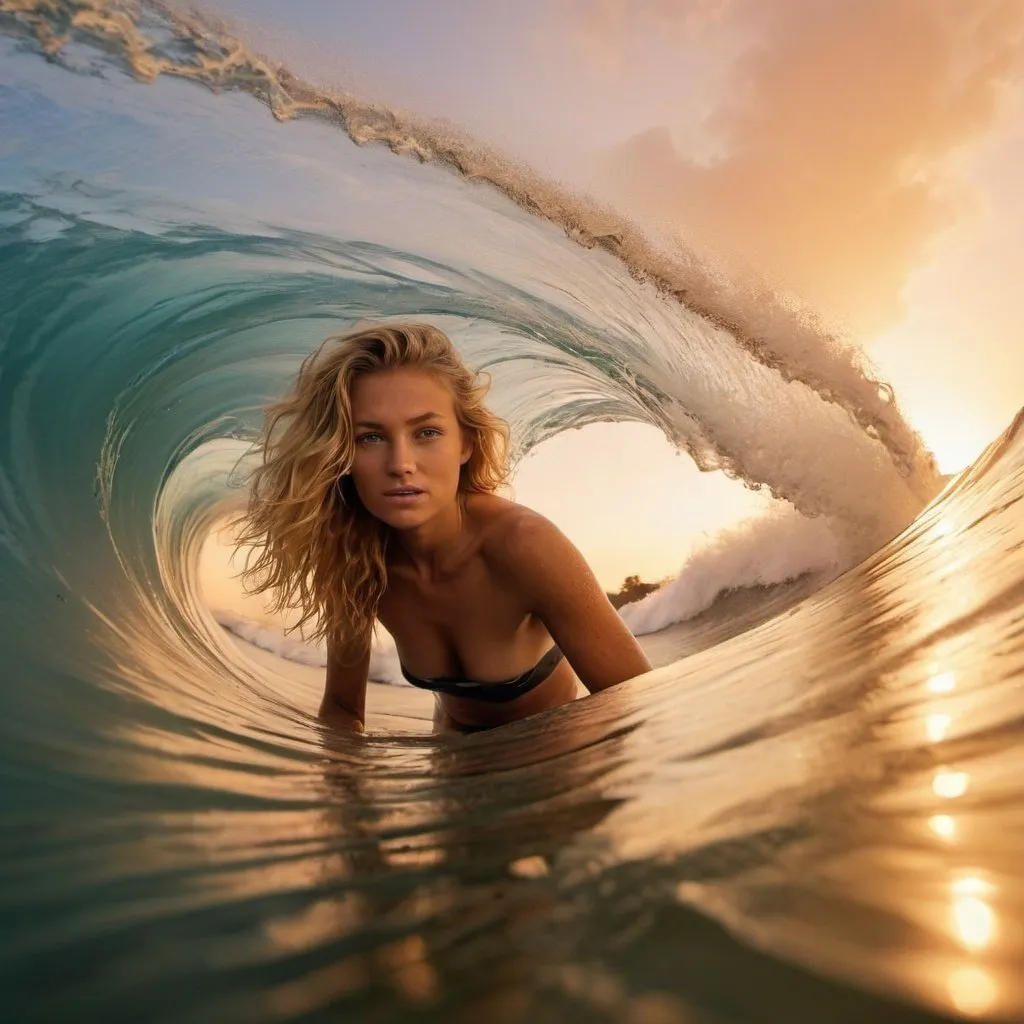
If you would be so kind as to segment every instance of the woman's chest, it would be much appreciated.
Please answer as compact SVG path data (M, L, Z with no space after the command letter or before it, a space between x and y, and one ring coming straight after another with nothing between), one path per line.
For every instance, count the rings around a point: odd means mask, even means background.
M516 638L530 617L530 612L519 595L495 580L484 565L473 565L447 578L432 581L412 578L404 575L392 576L378 606L378 618L395 639L401 653L410 652L417 664L447 661L453 654L459 660L477 660L471 656L481 650L492 650L496 643L504 647Z

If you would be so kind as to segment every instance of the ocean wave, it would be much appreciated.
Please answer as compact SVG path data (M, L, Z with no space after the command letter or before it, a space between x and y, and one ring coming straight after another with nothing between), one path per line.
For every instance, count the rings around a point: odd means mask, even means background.
M323 644L310 642L285 632L280 624L254 621L232 610L212 608L211 613L217 623L231 634L284 660L322 669L327 664L326 648ZM372 643L368 678L372 681L394 685L409 686L402 675L395 643L386 632L380 628Z
M560 431L600 421L634 420L652 424L704 469L720 471L785 500L808 520L812 568L833 537L837 566L853 564L908 524L939 483L933 465L888 398L878 407L879 387L830 337L784 316L766 296L757 321L762 342L697 301L705 272L688 256L685 288L654 271L637 236L594 249L560 202L588 205L466 141L448 142L395 112L317 93L223 34L162 8L70 0L0 1L4 76L0 103L12 158L0 168L3 392L8 441L2 499L9 555L29 567L43 542L37 513L59 492L72 528L45 536L50 546L80 537L75 570L62 581L107 637L81 656L118 665L126 693L141 685L156 705L169 699L158 679L171 671L190 695L185 706L204 720L214 713L204 689L209 672L242 677L259 693L266 686L225 647L195 582L202 543L224 515L244 501L246 469L266 401L284 390L302 358L323 338L365 318L425 317L450 333L470 364L493 375L492 405L513 427L515 461ZM737 552L709 571L707 554L641 614L663 624L686 618L721 590L757 577L755 555L731 534ZM286 126L265 116L264 105L298 122ZM426 162L395 159L413 151Z
M798 579L809 574L816 574L823 586L841 565L841 552L835 536L823 520L808 520L782 507L769 514L720 531L701 545L689 558L676 578L640 600L622 607L619 614L636 635L652 633L674 624L687 621L709 609L724 592L765 587Z
M1020 1017L1019 865L1022 465L1019 423L926 509L941 480L888 391L847 347L775 297L720 284L689 254L663 250L624 221L472 142L378 105L313 89L200 20L155 5L74 0L0 0L0 576L3 580L0 776L10 834L0 854L0 965L13 1018L273 1022L330 1017L480 1019L509 1008L509 1020L757 1019L922 1020L925 1010ZM308 654L268 626L208 599L199 582L203 545L242 501L264 404L282 392L315 344L359 320L416 317L446 329L471 365L493 374L493 405L513 426L516 460L559 432L599 420L651 423L698 464L785 499L790 509L706 543L671 584L624 614L662 652L656 672L486 735L436 737L412 690L375 687L364 736L333 733L317 719L323 672L279 658L254 659L225 630L300 661ZM396 679L383 640L372 674Z
M936 492L937 473L930 455L901 415L890 388L870 375L857 351L770 292L738 290L705 270L692 253L667 252L614 212L543 179L519 163L451 130L359 98L312 87L196 14L184 15L161 4L143 4L136 16L126 16L120 5L96 0L43 0L0 6L5 29L31 41L53 59L80 73L73 46L103 46L104 60L125 68L145 82L167 76L187 79L221 92L239 91L267 105L278 120L311 119L341 130L356 144L382 143L395 153L452 169L463 180L491 186L531 215L557 226L578 245L599 247L615 256L632 282L644 284L676 305L682 320L669 308L665 317L625 318L670 341L665 352L654 339L620 338L617 345L597 344L594 354L612 362L600 376L628 384L633 409L605 408L604 418L633 416L654 422L704 469L720 468L753 486L766 487L808 514L848 514L855 501L816 459L808 481L774 447L751 437L752 411L737 424L706 405L695 388L676 409L670 399L680 377L693 372L680 350L681 333L692 350L710 347L699 375L706 384L719 373L728 377L736 401L749 388L763 398L764 383L744 361L768 368L779 386L800 382L822 402L836 405L860 427L858 444L878 444L898 478L873 489L873 510L857 509L861 525L887 503L897 506L884 526L875 522L870 539L861 538L860 555L900 527ZM515 311L516 330L565 350L549 332L566 335L565 324L546 323L526 309ZM585 353L595 345L593 322L568 333L569 346L595 367ZM634 349L642 364L615 366L615 354ZM807 447L800 437L784 436L789 447ZM103 73L94 58L89 73ZM878 466L857 473L879 475ZM741 359L732 367L729 348Z

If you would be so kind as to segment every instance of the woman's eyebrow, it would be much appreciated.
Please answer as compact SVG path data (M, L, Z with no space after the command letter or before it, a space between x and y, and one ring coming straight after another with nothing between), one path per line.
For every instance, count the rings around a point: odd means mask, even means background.
M421 414L406 421L406 425L415 425L432 418L442 419L440 414L432 411ZM359 427L363 427L383 429L384 425L375 421L359 420L355 425Z

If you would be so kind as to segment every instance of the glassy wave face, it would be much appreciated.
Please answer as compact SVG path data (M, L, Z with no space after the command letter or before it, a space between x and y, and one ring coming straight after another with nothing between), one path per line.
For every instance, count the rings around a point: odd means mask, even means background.
M843 345L777 300L717 284L692 257L650 245L628 223L468 141L351 97L324 95L208 28L150 5L0 0L0 576L4 585L0 749L6 829L0 853L0 974L11 1020L263 1021L353 1019L693 1021L916 1021L944 1014L1019 1020L1023 1012L1021 705L1024 446L1018 423L938 499L935 467L888 392ZM328 735L315 721L319 677L233 642L204 605L195 579L203 541L244 493L245 460L265 402L285 388L303 356L325 337L363 318L424 317L449 332L473 365L492 373L494 407L512 423L519 456L559 431L606 419L652 422L705 469L722 469L826 525L848 572L813 594L810 585L750 606L734 595L701 626L677 625L646 639L662 667L640 680L491 734L441 741L418 731L400 690L381 691L370 736ZM635 611L653 629L674 617Z

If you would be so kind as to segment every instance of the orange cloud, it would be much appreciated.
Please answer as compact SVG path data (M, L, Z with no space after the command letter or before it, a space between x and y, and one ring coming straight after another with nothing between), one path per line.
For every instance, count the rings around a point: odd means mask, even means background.
M665 32L682 37L697 33L723 17L734 0L604 0L560 0L559 13L570 29L570 36L583 53L606 71L618 74L625 70L624 40L632 36L653 32Z
M734 0L729 13L737 29L757 39L735 65L728 93L704 127L717 141L721 158L702 164L677 151L667 126L642 132L605 154L600 179L612 199L641 215L672 223L699 247L739 256L824 311L843 316L856 330L872 332L900 317L902 287L909 271L922 260L927 241L962 213L970 197L956 178L951 159L962 147L981 138L995 123L1001 96L1024 66L1024 6L1017 0L857 0L789 0L783 3ZM607 0L600 5L609 32L622 25L623 5ZM663 18L671 5L660 3L638 8ZM591 18L589 29L596 32L603 22Z

